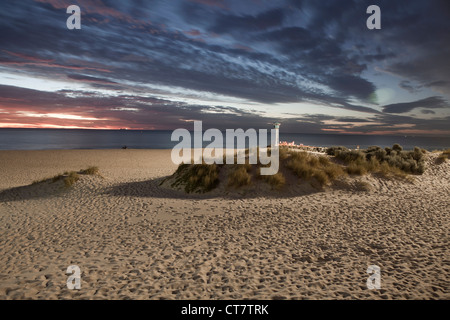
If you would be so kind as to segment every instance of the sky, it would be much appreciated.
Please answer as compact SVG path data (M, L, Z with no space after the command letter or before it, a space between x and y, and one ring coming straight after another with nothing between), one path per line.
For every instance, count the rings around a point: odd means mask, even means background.
M193 121L203 121L203 128L233 129L240 128L270 128L273 122L280 121L283 132L345 134L432 135L450 136L450 0L369 0L149 0L122 1L116 0L2 0L0 14L0 128L60 128L166 130L181 128L193 129ZM68 30L66 22L70 15L66 11L70 5L79 5L81 12L81 29ZM366 22L370 15L365 12L373 3L381 9L381 29L367 29Z

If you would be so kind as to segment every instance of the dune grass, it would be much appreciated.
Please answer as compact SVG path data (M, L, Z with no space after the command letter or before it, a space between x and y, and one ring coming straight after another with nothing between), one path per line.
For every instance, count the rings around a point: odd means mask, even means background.
M332 162L326 156L316 156L303 151L301 152L290 152L290 157L287 158L286 167L292 171L297 176L301 179L308 180L314 180L318 182L320 186L325 186L340 176L344 175L345 173L341 166Z
M64 184L66 187L70 187L74 185L80 179L80 175L99 175L99 168L95 166L93 166L86 169L78 171L79 172L73 171L65 171L64 173L56 175L50 178L46 178L38 180L33 181L31 185L34 185L49 181L52 183L54 183L58 181L63 180Z
M260 180L261 180L270 185L272 189L276 190L280 190L281 189L285 186L286 182L285 176L280 172L277 173L273 175L261 175L260 168L265 166L260 166L259 168L258 166L256 173L256 177Z
M372 190L372 187L368 182L364 181L356 181L355 184L356 189L358 189L360 191L365 191L367 192Z
M68 176L64 178L64 183L66 187L70 187L76 183L80 178L79 174L77 172L71 171Z
M261 175L261 178L273 188L273 189L278 190L282 189L286 183L286 180L284 176L281 172L279 172L274 175Z
M184 184L184 190L188 193L195 192L202 193L207 192L215 188L219 182L219 172L220 168L215 164L209 165L204 163L202 164L180 164L175 174L173 174L177 177L175 181L171 186L174 187Z
M445 162L449 159L450 159L450 149L446 149L448 150L444 150L438 157L436 161L439 164L441 164Z
M246 164L244 165L230 165L232 166L230 171L228 175L228 187L241 188L239 187L247 186L251 184L251 177L249 173L251 169L251 165Z
M96 166L92 166L86 169L82 170L81 169L79 173L81 174L88 175L98 175L99 173L99 168Z

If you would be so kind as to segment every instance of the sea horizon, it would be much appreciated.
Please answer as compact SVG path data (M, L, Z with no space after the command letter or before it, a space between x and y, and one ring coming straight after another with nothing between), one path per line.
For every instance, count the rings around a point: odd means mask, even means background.
M132 149L171 149L177 145L179 141L171 141L172 130L109 129L27 128L0 128L0 150L44 150L67 149L116 149L124 147ZM280 131L280 141L293 142L307 146L321 147L342 146L350 148L365 148L376 145L382 147L389 147L396 143L400 144L405 149L410 150L417 146L429 150L442 150L450 148L450 137L434 135L390 135L327 133L293 133ZM203 147L209 146L210 141L203 141ZM194 130L188 130L191 134Z

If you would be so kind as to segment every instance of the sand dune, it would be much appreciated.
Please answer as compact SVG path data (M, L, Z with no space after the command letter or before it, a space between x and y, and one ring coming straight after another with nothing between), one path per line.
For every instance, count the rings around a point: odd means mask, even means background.
M434 161L436 155L429 154L427 171L412 183L365 177L345 180L326 190L268 197L256 194L246 198L234 192L189 195L159 186L161 179L173 173L177 167L170 162L170 150L66 150L62 151L0 151L0 299L421 299L449 299L450 253L449 245L450 161L437 165ZM70 170L79 170L92 165L99 166L102 176L83 176L71 189L64 189L62 184L45 183L30 185L32 181ZM78 265L81 270L82 290L67 290L65 269L70 265ZM381 290L369 290L366 285L368 265L378 265L381 269ZM369 188L362 188L361 181L365 181Z

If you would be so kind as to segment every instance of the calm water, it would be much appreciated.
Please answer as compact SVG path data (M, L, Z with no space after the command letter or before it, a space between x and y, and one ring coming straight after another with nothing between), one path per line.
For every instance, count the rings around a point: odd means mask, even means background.
M172 131L145 131L123 130L69 130L47 129L0 129L0 150L33 150L56 149L117 149L124 146L137 149L172 149L178 142L171 142ZM293 141L297 144L326 147L331 146L345 146L354 149L358 144L362 149L376 144L382 147L391 146L395 143L399 143L406 149L411 149L416 146L430 150L450 148L450 137L387 136L365 135L341 135L319 134L293 134L280 132L280 141ZM205 141L204 146L210 143Z

